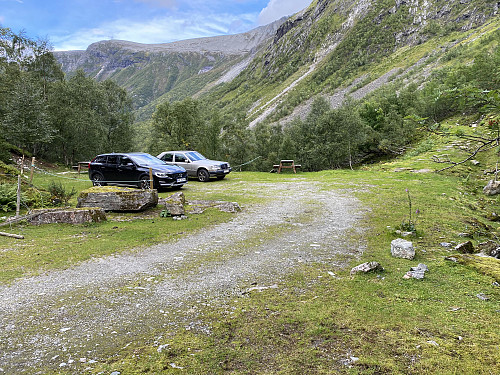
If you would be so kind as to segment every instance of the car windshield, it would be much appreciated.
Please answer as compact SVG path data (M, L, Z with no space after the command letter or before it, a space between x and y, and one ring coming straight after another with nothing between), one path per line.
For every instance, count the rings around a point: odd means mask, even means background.
M163 161L151 155L147 154L131 154L129 155L128 155L134 162L140 165L164 165L167 164Z
M189 159L192 161L196 161L208 159L199 153L195 151L192 151L185 154L189 157Z

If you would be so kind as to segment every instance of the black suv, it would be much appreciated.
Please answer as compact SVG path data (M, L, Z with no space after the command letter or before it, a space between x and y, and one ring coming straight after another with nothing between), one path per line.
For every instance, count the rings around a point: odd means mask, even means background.
M108 184L135 186L144 189L150 188L150 175L149 171L151 167L153 177L153 184L154 188L180 187L187 182L187 173L185 169L181 167L168 165L161 160L147 153L112 153L98 155L89 164L88 172L94 186L104 186Z

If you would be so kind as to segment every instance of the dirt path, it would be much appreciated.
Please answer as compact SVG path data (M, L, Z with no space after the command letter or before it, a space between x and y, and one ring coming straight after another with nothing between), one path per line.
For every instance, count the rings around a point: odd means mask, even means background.
M182 238L175 242L159 245L135 252L89 261L70 269L19 281L12 285L0 287L0 373L34 373L48 367L59 368L78 373L127 346L156 341L163 334L182 328L210 331L210 324L199 319L198 312L210 306L231 310L231 301L253 285L279 287L280 280L298 264L306 262L327 262L334 270L362 251L364 246L347 241L348 234L362 215L359 203L345 191L325 191L317 184L298 179L289 182L270 184L247 183L246 189L261 189L262 195L277 197L271 202L246 208L231 221Z

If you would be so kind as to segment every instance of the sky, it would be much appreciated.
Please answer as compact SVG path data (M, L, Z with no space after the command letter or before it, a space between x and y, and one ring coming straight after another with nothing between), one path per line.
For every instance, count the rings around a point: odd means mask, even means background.
M23 31L30 37L48 39L56 50L84 50L92 43L103 40L116 39L142 43L163 43L194 38L241 33L272 22L284 16L291 15L307 7L313 0L0 0L0 26L9 28L16 33Z

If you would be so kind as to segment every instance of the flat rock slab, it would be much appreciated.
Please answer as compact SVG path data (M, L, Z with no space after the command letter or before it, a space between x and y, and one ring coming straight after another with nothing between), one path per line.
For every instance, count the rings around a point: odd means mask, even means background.
M157 190L144 190L120 187L92 187L81 192L78 201L77 207L98 207L108 211L143 211L149 208L155 207L158 203L158 194Z
M239 206L237 202L218 201L200 200L192 200L187 202L192 209L191 213L203 213L205 209L212 207L216 208L223 212L233 213L241 211L241 207Z
M104 212L101 208L97 208L68 209L34 210L34 211L27 220L31 224L35 225L59 223L72 224L80 224L105 221L106 217Z

